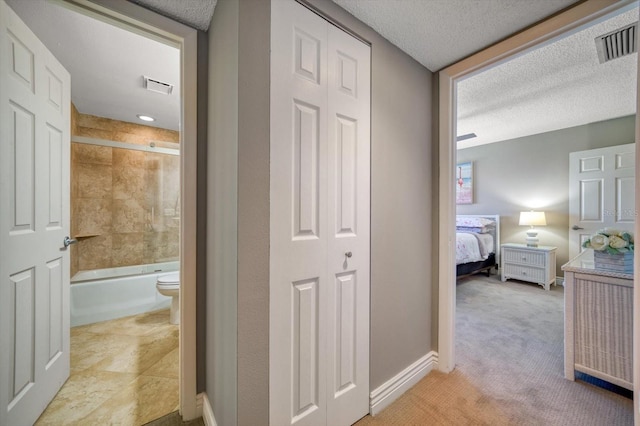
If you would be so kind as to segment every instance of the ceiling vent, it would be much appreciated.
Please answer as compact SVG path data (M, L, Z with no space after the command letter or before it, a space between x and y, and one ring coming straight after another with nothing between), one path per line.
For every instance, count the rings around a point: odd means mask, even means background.
M637 42L636 42L638 22L632 24L619 29L604 35L596 37L595 41L600 63L604 63L633 53L637 52Z
M174 86L171 84L154 79L147 76L143 76L144 80L144 86L147 90L167 95L171 94Z

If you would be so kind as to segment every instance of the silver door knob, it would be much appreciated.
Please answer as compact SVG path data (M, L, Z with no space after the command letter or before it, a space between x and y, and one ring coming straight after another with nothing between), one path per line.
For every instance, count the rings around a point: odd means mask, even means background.
M65 248L72 244L76 244L78 241L77 239L73 239L68 236L65 236L63 243Z
M584 228L577 226L579 225L575 225L571 228L574 230L583 230Z
M352 256L352 252L346 252L345 255L347 258L351 258Z

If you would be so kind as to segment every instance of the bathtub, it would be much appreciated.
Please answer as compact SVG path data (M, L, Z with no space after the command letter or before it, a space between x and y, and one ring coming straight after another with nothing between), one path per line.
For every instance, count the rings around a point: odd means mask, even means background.
M157 276L168 272L179 270L179 261L174 261L147 265L140 265L84 271L77 272L71 279L70 294L70 316L71 326L83 325L170 307L171 299L158 293L156 286Z

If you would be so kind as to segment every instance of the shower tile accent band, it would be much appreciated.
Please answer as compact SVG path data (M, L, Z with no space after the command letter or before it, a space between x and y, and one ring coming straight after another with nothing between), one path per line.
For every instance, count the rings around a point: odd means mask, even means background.
M119 142L108 140L76 136L72 136L71 142L85 144L125 149L171 155L179 156L180 152L179 149L167 148L152 146L148 146L130 143ZM151 141L150 144L158 143L163 144L167 142Z

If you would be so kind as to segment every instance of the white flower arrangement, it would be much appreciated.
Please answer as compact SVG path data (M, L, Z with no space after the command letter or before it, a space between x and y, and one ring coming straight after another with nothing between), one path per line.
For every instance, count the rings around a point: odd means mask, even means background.
M597 251L605 251L611 254L618 254L630 252L634 252L634 238L631 233L611 228L605 228L600 230L583 243L583 247L587 248L591 248Z

